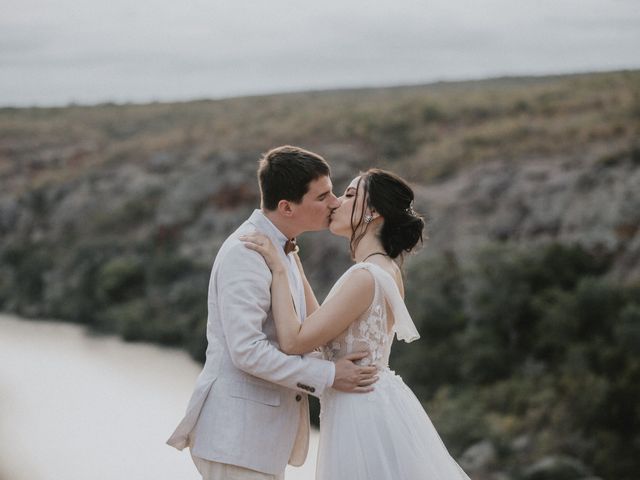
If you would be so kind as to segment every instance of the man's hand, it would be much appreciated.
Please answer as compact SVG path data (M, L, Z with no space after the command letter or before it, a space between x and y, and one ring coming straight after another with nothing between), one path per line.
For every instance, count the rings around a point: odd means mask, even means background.
M373 384L378 380L377 373L377 367L373 366L358 366L354 362L366 357L369 353L367 352L360 352L348 355L338 360L335 364L335 378L332 387L337 390L345 392L358 393L365 393L373 391Z

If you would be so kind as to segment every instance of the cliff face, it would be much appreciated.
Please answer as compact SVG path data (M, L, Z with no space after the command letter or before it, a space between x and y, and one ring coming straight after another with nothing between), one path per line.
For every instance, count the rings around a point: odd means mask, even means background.
M510 161L495 161L472 169L445 183L420 188L421 202L428 206L432 219L430 248L438 251L448 249L464 256L474 251L477 246L488 241L498 242L511 241L527 244L555 241L566 244L578 244L595 253L613 256L612 277L625 281L638 279L640 272L640 151L620 150L615 153L592 151L560 158L532 158L515 167Z
M132 244L171 244L174 251L202 265L209 265L221 241L259 202L255 176L256 161L262 151L282 143L298 144L319 152L332 164L335 189L339 192L359 170L372 166L391 168L413 182L418 192L417 208L429 216L429 253L451 250L462 258L487 241L513 241L526 244L554 240L567 243L577 242L592 250L615 257L612 275L625 281L640 278L640 151L638 146L640 115L640 75L637 71L560 77L508 79L376 90L323 92L190 103L0 110L0 252L12 245L44 244L58 255L91 241L110 242L125 247ZM309 266L322 286L348 263L343 243L322 233L306 237Z
M451 450L478 479L583 478L590 471L605 478L634 479L639 468L632 447L637 445L640 325L640 71L554 77L506 79L375 90L322 92L176 104L108 105L54 109L0 109L0 310L81 322L126 338L180 346L202 361L205 352L206 292L210 266L221 242L259 203L255 171L260 153L280 144L296 144L320 153L329 161L336 193L340 193L359 171L374 166L391 169L411 181L417 193L415 209L427 215L429 240L419 255L407 257L407 301L422 336L421 342L395 345L393 363L424 404ZM300 240L305 269L320 298L349 263L345 241L324 232L305 234Z

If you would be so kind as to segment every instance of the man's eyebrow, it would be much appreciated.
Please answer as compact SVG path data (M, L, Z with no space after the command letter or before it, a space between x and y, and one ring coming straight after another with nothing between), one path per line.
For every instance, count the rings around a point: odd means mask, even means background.
M330 189L326 191L321 193L317 196L318 199L324 196L326 196L331 193L331 189Z

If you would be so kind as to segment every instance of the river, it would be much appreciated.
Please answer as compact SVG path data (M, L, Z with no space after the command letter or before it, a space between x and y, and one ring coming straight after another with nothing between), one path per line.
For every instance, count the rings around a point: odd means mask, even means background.
M182 351L145 344L126 343L113 336L92 336L81 326L57 322L24 320L11 315L0 315L0 480L179 480L196 480L200 478L191 461L187 450L179 452L164 443L181 417L201 367ZM287 467L287 480L313 480L318 436L314 430L307 464L299 468Z

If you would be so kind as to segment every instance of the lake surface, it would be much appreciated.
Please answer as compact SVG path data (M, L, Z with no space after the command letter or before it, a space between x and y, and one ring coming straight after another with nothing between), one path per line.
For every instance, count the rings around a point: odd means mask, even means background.
M7 315L0 315L0 480L150 480L196 480L200 478L192 463L187 450L179 452L164 443L182 416L201 367L181 351L144 344L125 343L113 336L93 336L77 325L45 321L30 321ZM313 480L318 436L313 431L309 456L305 465L300 468L288 467L286 480Z

